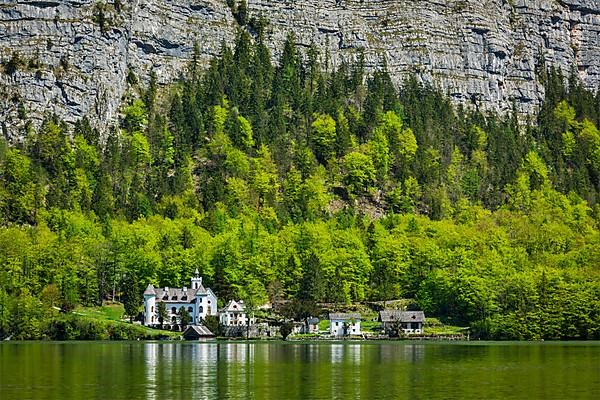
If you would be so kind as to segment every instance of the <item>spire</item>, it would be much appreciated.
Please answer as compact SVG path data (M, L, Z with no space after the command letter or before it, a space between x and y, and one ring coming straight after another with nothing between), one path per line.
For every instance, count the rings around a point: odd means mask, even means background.
M198 268L196 268L194 273L194 277L197 278L199 277L199 272Z
M144 296L147 295L156 295L156 290L155 292L154 288L152 284L149 284L143 294Z

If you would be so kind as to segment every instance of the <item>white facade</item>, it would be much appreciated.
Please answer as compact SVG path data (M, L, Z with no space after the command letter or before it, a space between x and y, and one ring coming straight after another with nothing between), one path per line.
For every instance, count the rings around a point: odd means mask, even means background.
M359 314L333 313L329 315L330 325L330 334L333 336L361 335L360 324L361 319Z
M148 293L148 288L144 294L144 320L146 325L152 325L158 323L156 315L157 310L156 309L156 299L155 294Z
M402 328L403 332L406 334L422 334L423 332L422 325L413 324L415 325L410 324L412 325L406 325L410 327L411 328ZM413 327L414 325L414 329Z
M158 303L164 303L167 311L167 317L163 322L163 326L174 326L179 324L179 311L182 306L190 316L190 324L195 325L200 324L203 319L210 315L217 315L217 298L210 288L204 288L202 284L202 279L196 269L194 277L191 278L191 288L184 287L182 288L155 288L150 283L144 293L144 319L145 325L152 326L160 325L158 313Z
M243 301L239 301L231 300L219 313L220 318L219 318L221 325L226 326L244 326L248 325L248 321ZM250 321L251 324L254 321Z

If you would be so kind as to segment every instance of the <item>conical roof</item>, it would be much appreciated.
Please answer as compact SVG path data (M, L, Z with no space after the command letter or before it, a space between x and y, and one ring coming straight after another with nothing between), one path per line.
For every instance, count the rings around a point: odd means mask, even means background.
M156 295L156 292L152 284L149 284L143 294L144 295Z

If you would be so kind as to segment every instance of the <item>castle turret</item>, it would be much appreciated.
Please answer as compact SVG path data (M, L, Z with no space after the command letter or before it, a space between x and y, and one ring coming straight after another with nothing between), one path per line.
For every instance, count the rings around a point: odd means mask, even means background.
M155 325L157 322L155 315L157 314L155 309L156 305L156 292L152 284L149 284L143 294L144 296L144 321L145 325Z
M198 269L196 268L194 275L191 279L191 288L194 289L198 289L202 287L202 278L199 273Z

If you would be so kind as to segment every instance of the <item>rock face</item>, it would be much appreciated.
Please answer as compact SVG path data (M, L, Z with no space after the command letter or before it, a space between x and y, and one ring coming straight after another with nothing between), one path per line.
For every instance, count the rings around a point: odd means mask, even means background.
M262 14L269 20L268 40L275 58L288 32L294 31L299 44L307 46L314 42L323 49L329 48L332 64L338 64L342 58L352 60L363 49L368 69L380 68L384 59L392 76L398 84L410 73L441 88L456 101L502 112L508 110L514 100L522 113L534 113L543 97L543 88L536 77L536 67L542 59L569 74L574 67L587 88L597 89L600 83L600 0L248 0L250 16ZM162 83L176 78L190 58L194 41L199 44L204 62L218 52L222 41L232 43L238 26L225 0L66 0L58 1L4 0L0 3L0 58L6 67L0 71L0 120L5 134L12 140L21 139L23 120L30 119L37 126L46 112L53 112L70 123L88 114L97 126L104 129L115 121L121 101L128 87L126 78L129 72L145 81L153 69ZM10 70L11 58L17 67Z

